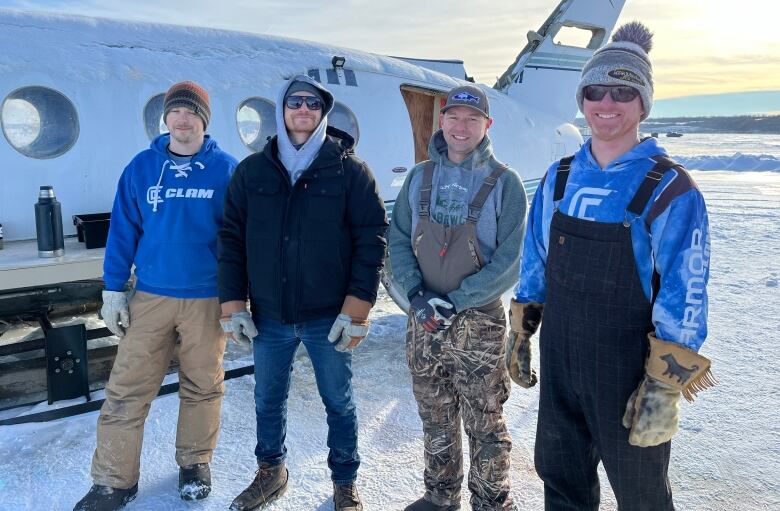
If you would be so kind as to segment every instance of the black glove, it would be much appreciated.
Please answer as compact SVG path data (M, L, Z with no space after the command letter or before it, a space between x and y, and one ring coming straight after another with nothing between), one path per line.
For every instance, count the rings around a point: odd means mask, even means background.
M421 289L410 297L410 311L427 332L433 332L443 330L451 324L455 311L453 304L446 300L442 296L432 292Z

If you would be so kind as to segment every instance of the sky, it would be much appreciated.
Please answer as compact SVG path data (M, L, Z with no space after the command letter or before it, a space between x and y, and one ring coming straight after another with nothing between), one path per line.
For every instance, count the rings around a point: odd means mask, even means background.
M0 7L76 14L219 28L298 38L396 56L464 60L467 72L478 81L490 85L505 71L525 44L527 30L537 30L559 0L473 0L469 2L402 0L333 0L324 3L318 0L300 0L294 3L286 0L137 0L133 2L98 0L0 0ZM659 100L684 96L750 91L780 91L780 44L775 21L780 8L768 0L628 0L617 24L637 19L647 24L655 34L651 58L654 64L655 98Z

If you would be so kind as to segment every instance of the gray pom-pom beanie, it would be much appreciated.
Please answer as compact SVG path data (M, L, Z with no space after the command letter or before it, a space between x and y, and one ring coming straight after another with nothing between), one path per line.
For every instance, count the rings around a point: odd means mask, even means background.
M653 88L652 65L649 59L648 54L652 47L652 34L644 24L634 21L621 26L613 35L612 42L597 50L583 68L581 78L576 97L580 111L583 111L583 89L589 85L622 85L632 87L639 91L644 111L640 120L646 119L651 111L653 103Z

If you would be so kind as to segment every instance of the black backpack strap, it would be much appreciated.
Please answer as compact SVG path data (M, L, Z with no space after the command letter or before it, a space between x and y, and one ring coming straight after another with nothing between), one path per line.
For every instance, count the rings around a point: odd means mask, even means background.
M430 204L431 198L433 173L435 166L435 162L431 160L427 160L424 164L422 182L420 190L420 197L418 205L418 216L422 219L428 219L430 216Z
M556 179L553 200L555 202L560 201L563 197L568 178L571 165L574 159L574 155L563 158L559 162L559 164L556 170Z
M486 177L482 185L472 201L468 206L468 215L467 222L475 224L477 221L486 200L489 195L494 188L501 174L509 168L506 164L502 164L492 171L490 175Z
M648 172L627 208L627 212L632 214L636 217L640 216L644 210L658 183L662 180L665 173L673 168L681 168L683 167L666 156L657 155L652 158L656 163Z
M678 170L682 175L687 176L682 165L665 156L657 155L651 158L656 163L647 173L639 188L632 199L627 208L626 220L623 225L629 226L628 213L638 217L642 214L647 204L655 189L668 171L673 168ZM651 279L651 303L655 303L656 298L660 289L660 275L654 267ZM651 219L648 216L647 228L650 228Z

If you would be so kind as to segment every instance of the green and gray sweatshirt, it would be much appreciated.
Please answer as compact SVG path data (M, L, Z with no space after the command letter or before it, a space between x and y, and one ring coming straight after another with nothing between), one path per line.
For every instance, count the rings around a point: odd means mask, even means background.
M485 264L478 272L465 278L459 288L447 294L457 311L485 305L499 297L516 283L526 224L527 197L519 175L509 168L500 178L485 203L477 223L476 229L479 246ZM447 159L447 145L440 130L433 134L429 146L429 155L435 163L432 186L430 213L431 222L448 225L464 224L468 216L468 205L474 198L487 176L501 164L493 155L492 143L487 135L476 149L459 165ZM422 277L412 245L412 237L418 222L418 208L424 163L420 162L410 171L399 193L393 209L392 220L388 234L390 262L394 279L408 293L422 285Z

